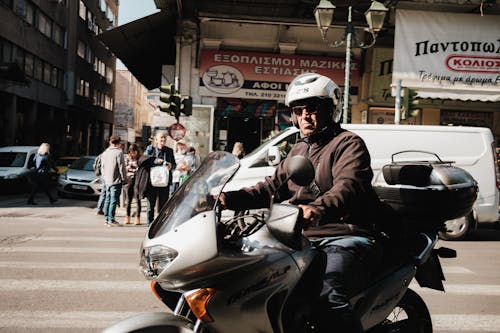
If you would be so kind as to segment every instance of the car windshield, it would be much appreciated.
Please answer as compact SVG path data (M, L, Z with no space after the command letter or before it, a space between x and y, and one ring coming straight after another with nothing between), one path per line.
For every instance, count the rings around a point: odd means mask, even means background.
M264 146L268 144L269 141L280 135L285 131L289 131L290 129L291 128L287 128L283 130L270 137L265 140L256 148L249 153L245 155L245 157L249 157L261 151Z
M151 238L167 232L179 226L201 212L213 210L215 205L214 197L217 197L221 192L223 187L230 179L239 168L239 158L228 152L224 152L219 151L210 153L199 167L173 195L152 225L149 232Z
M27 153L19 152L0 152L0 167L23 167L25 163L26 159Z
M94 157L82 157L72 163L69 167L69 169L81 170L86 171L94 171L93 166L95 159Z

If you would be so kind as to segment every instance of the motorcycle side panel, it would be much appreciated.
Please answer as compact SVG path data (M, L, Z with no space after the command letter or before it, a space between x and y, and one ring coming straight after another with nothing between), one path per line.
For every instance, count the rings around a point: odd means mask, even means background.
M351 299L351 303L361 320L363 328L366 330L376 325L382 321L388 316L404 295L411 281L416 273L416 267L412 265L406 265L380 280Z
M148 329L148 332L177 333L192 333L194 332L192 323L186 318L169 313L163 312L159 312L155 313L144 313L130 317L115 324L104 330L103 333L117 333L136 332L142 330Z

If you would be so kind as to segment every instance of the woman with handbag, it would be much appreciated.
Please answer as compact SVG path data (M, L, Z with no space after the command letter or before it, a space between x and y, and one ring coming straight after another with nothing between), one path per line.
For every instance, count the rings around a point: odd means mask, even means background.
M148 227L154 219L155 207L158 201L158 210L160 210L167 201L169 197L169 186L172 181L172 175L171 170L175 170L176 166L173 150L167 146L167 134L163 131L158 131L155 136L155 146L149 145L144 154L154 157L150 164L150 179L145 194L147 201L147 213ZM156 183L152 180L158 179L152 175L157 175L161 168L169 180L162 182ZM158 169L154 170L152 169L158 167Z

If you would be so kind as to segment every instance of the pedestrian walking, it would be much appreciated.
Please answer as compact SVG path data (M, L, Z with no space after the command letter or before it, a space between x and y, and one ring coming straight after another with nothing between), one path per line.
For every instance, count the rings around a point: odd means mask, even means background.
M122 187L122 184L126 182L126 175L124 154L121 148L121 141L120 137L114 135L109 138L109 146L101 155L101 172L104 180L105 190L106 191L103 209L105 217L105 225L110 226L118 226L120 225L115 219L116 208L118 204Z
M167 134L163 131L159 131L155 136L155 145L149 145L145 152L145 156L139 160L139 166L142 166L147 169L149 176L152 167L165 166L168 171L168 185L159 187L151 185L151 178L147 179L147 184L145 187L144 180L141 181L139 194L145 194L147 201L147 217L148 225L150 225L154 219L155 207L158 202L158 210L160 210L167 201L169 197L170 191L169 187L172 182L172 173L171 171L176 169L176 164L173 151L171 148L166 145L167 141ZM145 164L141 164L143 160Z
M50 204L52 204L58 200L53 198L49 192L50 170L55 170L58 174L58 170L50 156L50 145L47 143L42 143L39 147L37 154L34 155L33 160L35 167L35 171L33 175L33 184L32 191L27 201L27 204L32 205L38 205L34 200L35 195L39 191L45 192L49 200Z
M128 151L125 161L127 176L127 190L126 215L125 219L124 224L129 224L131 215L131 207L134 198L136 201L136 209L135 220L134 224L139 226L140 222L141 204L141 200L138 195L138 193L134 190L135 186L135 178L138 168L138 160L142 154L138 145L134 143L135 144L130 145Z

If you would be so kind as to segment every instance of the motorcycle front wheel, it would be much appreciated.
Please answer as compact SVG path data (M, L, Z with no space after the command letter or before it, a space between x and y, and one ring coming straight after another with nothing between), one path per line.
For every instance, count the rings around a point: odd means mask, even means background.
M403 297L385 320L368 332L372 333L393 332L410 333L431 333L433 332L430 314L426 305L422 298L417 293L410 289L408 289Z

